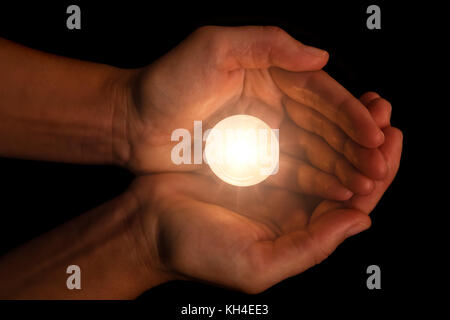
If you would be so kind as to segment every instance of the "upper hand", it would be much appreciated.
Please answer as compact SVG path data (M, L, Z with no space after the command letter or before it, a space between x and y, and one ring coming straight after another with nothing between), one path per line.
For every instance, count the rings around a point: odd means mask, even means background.
M281 137L281 161L284 174L292 176L301 167L306 174L298 181L304 185L311 185L311 177L317 176L313 166L330 175L319 175L324 182L318 184L329 186L328 194L337 200L348 198L354 193L367 194L374 188L373 179L382 179L386 172L386 163L376 148L384 142L383 134L362 104L321 69L327 62L328 54L324 51L303 45L277 27L241 27L237 28L205 27L197 30L178 46L148 67L136 71L130 84L127 108L127 135L130 147L126 166L139 173L198 169L193 165L174 165L170 158L171 150L175 143L170 141L172 130L179 128L192 129L194 120L202 120L203 131L229 115L245 113L259 117L273 128L279 128ZM312 138L310 132L324 139L319 140Z

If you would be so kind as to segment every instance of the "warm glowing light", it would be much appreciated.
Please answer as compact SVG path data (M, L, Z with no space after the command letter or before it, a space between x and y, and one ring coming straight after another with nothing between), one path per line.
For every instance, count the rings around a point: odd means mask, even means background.
M270 175L277 173L278 169L279 153L278 130L273 130L263 121L255 117L247 115L236 115L224 119L218 123L208 134L206 139L205 154L205 159L213 172L221 179L230 184L238 186L249 186L257 184L263 181Z

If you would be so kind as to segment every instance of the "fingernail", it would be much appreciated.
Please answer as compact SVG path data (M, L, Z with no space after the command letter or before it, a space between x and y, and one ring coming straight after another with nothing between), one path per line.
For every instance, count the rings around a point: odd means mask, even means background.
M354 193L348 189L345 189L344 194L343 192L344 197L343 195L344 200L349 200L352 196L353 198Z
M380 139L384 144L385 137L384 133L381 129L379 132L381 133L381 137Z
M374 145L371 147L377 147L381 146L384 142L385 140L385 136L382 130L381 129L377 129L377 133L376 136L372 136L373 141L372 142Z
M355 225L354 225L348 229L346 233L345 232L345 237L348 238L357 234L363 231L368 229L370 225L359 223Z
M327 51L317 48L310 46L304 45L303 50L308 53L316 56L321 57L325 56L327 53Z

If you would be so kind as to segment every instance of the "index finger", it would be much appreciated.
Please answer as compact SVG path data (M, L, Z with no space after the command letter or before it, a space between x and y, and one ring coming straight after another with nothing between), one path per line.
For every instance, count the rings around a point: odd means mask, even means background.
M367 109L364 105L335 80L323 71L292 72L276 68L270 68L271 74L274 81L281 91L294 100L317 111L340 127L352 140L365 147L370 148L375 148L381 145L384 141L384 134L375 122Z

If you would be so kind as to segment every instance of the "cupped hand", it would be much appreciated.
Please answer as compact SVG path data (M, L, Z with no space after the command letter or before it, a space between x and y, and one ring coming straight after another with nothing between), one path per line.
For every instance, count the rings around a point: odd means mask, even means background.
M198 165L175 165L170 158L171 150L177 142L171 142L171 133L178 128L185 128L192 131L194 121L202 121L204 131L225 117L236 114L247 114L259 117L272 127L280 129L281 162L279 175L272 180L273 184L306 193L317 194L335 200L347 200L354 194L369 194L374 188L376 180L383 179L386 173L386 163L377 147L383 143L384 136L363 104L324 72L320 70L328 61L328 53L302 44L277 27L204 27L197 30L178 46L148 67L131 72L126 107L129 148L127 166L137 173L158 172L199 169ZM285 177L298 177L287 184Z
M390 126L390 104L375 93L367 93L358 100L321 69L329 59L326 52L302 45L277 27L250 27L234 28L208 27L199 29L172 51L148 67L131 73L127 109L127 134L130 147L127 165L136 172L143 173L183 170L190 172L157 174L137 178L130 190L141 206L136 218L135 234L141 234L147 249L142 254L146 259L149 272L161 273L168 278L195 279L249 292L259 292L288 277L300 273L326 258L344 239L370 227L368 215L392 181L398 168L402 145L401 131ZM280 171L257 186L239 188L223 183L206 168L192 165L175 166L170 159L171 150L175 143L170 141L173 130L180 128L192 129L193 122L201 120L205 131L223 118L235 114L247 114L259 117L272 127L280 129Z
M386 140L379 149L387 163L387 172L384 178L378 182L370 194L363 196L355 196L348 201L332 201L291 191L266 184L238 188L222 182L212 175L206 175L194 172L157 174L137 178L130 190L140 204L140 210L136 213L135 234L141 234L147 246L143 255L146 259L149 273L159 273L168 279L192 279L253 293L258 293L286 278L300 273L325 259L345 239L368 228L370 224L369 214L393 179L398 169L402 145L401 131L387 125L383 130ZM378 111L375 107L373 115L377 116Z

